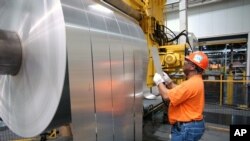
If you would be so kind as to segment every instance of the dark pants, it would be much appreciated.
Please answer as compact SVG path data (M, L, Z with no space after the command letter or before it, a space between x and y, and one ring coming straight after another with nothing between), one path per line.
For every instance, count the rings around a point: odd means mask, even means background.
M179 122L173 125L171 129L171 141L198 141L202 136L205 130L205 124L204 120L200 120L202 121L194 121L186 123L183 123Z

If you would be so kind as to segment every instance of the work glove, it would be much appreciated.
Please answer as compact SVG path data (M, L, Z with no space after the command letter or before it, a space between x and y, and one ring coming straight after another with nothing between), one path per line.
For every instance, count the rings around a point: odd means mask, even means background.
M159 84L164 82L164 80L161 76L160 74L156 73L155 74L153 78L154 83L158 86Z
M163 73L163 78L165 83L168 84L172 82L172 81L168 74L164 72Z

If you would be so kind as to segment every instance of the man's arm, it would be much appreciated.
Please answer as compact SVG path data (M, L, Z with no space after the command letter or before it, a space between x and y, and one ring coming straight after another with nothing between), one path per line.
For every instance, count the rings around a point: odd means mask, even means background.
M176 85L172 80L167 73L163 72L163 77L165 84L168 89L171 89L175 87Z
M165 86L169 89L171 89L177 86L177 84L176 84L172 81L169 83L165 83Z
M169 89L167 88L166 87L163 83L161 83L157 86L159 91L159 92L161 96L165 101L169 100L168 93Z
M163 73L163 78L157 73L155 73L153 80L157 86L160 94L165 101L169 100L168 91L173 88L177 86L170 78L166 73ZM164 84L165 82L165 86Z

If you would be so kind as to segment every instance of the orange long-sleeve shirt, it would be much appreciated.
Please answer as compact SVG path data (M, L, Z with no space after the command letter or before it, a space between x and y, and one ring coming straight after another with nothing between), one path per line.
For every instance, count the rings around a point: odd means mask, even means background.
M174 124L177 121L187 122L193 120L201 120L203 119L204 101L204 83L201 75L194 75L186 81L185 81L179 85L167 92L170 100L170 103L168 113L169 120L170 124Z

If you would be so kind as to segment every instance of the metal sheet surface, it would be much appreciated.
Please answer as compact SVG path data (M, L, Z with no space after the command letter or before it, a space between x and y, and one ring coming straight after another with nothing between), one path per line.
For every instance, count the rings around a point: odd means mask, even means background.
M140 32L141 32L137 26L138 25L131 24L130 27L130 34L131 32L133 36L138 37L133 39L134 41L132 42L134 47L133 53L134 63L134 72L135 70L134 77L134 93L135 97L134 104L134 119L135 139L133 140L137 141L141 141L142 139L142 134L143 124L141 119L143 118L143 90L143 83L140 82L146 82L146 68L144 68L145 65L143 61L144 57L147 56L147 48L146 50L145 46L147 46L145 41L141 37Z
M104 141L108 141L113 140L113 130L112 109L112 105L111 82L111 78L110 61L109 44L108 37L106 33L106 27L104 19L104 17L95 14L89 13L88 12L88 16L90 23L90 31L92 44L93 56L93 67L94 71L93 78L94 76L95 106L96 113L97 131L97 140Z
M37 135L44 131L54 116L61 97L64 80L66 64L65 26L60 1L54 1L46 0L48 1L32 0L1 0L0 13L0 29L16 32L20 37L22 45L22 51L23 55L21 68L16 76L4 75L0 76L0 116L10 129L20 136L28 137Z
M147 49L145 40L142 32L138 25L132 21L121 15L114 12L109 13L99 12L91 7L99 3L93 0L69 0L53 1L47 0L43 1L21 0L0 0L0 28L7 29L18 32L24 42L24 58L23 62L27 65L22 66L21 75L17 74L18 79L13 82L13 78L8 76L1 76L0 87L6 89L8 84L3 82L18 84L11 88L9 93L1 93L1 113L8 113L6 117L7 121L12 118L19 121L11 122L12 126L19 127L13 131L22 136L34 136L44 131L33 127L45 129L56 110L62 91L62 87L59 83L63 85L65 72L66 60L66 44L67 46L67 51L69 75L69 79L72 121L72 130L74 140L103 141L117 141L140 140L142 137L141 133L142 117L142 101L141 97L143 80L143 71L146 67L146 64L142 65L147 59L145 53ZM27 128L23 126L34 114L38 116L34 116L39 122L33 124ZM22 116L14 116L15 107L14 105L25 105L23 110L16 112ZM16 92L22 90L26 93L20 96L11 92ZM46 116L46 122L40 121L43 116ZM7 13L16 18L8 19ZM37 23L32 30L30 27L33 23ZM44 96L48 105L44 106ZM46 108L46 112L40 109L41 107ZM26 81L30 84L19 84ZM35 107L31 111L26 108ZM33 14L40 16L36 19ZM31 41L38 41L39 45ZM7 25L2 19L8 21ZM9 108L7 111L2 107ZM56 7L51 6L56 3ZM34 35L31 39L29 35ZM34 43L29 46L29 42ZM47 51L45 54L42 49ZM26 31L32 31L31 34ZM24 62L29 60L27 64ZM50 89L52 85L54 89ZM21 121L25 123L20 124Z
M125 102L124 82L124 67L123 52L122 37L120 36L120 32L118 24L115 19L105 18L105 21L107 26L108 32L113 33L108 35L109 39L110 52L111 74L111 89L113 108L113 124L114 140L117 141L125 141L126 137L124 133L124 128L122 128L126 125L123 119L124 119L126 105L125 104L126 100Z
M82 3L80 0L75 0L71 1L66 0L62 1L64 16L66 24L67 41L69 69L70 85L71 100L72 118L72 129L74 140L79 141L83 139L90 141L96 141L96 131L95 110L93 82L92 56L90 35L88 18Z
M89 26L91 51L87 50L92 56L92 76L86 74L84 77L89 79L89 77L93 78L94 113L95 121L90 120L89 118L85 118L82 122L94 122L92 127L96 126L96 140L105 141L115 140L118 141L134 140L135 136L135 132L134 103L135 98L134 87L134 79L135 75L134 71L134 60L133 51L135 47L139 47L141 45L142 48L137 48L143 52L146 50L145 45L138 41L140 40L145 42L143 32L138 35L137 31L142 31L137 29L133 25L135 31L131 34L127 23L134 24L134 23L127 19L118 15L112 13L107 14L96 11L90 8L97 3L90 1L82 1L85 8L83 11L87 12L87 17L90 27ZM142 120L138 113L137 119L140 127ZM80 140L86 134L79 135L78 133L77 136L81 136ZM75 9L79 10L79 6L76 6ZM138 87L138 91L142 91L142 89ZM142 138L140 133L137 137ZM73 111L72 116L74 117L75 113ZM78 122L80 122L80 115ZM133 40L134 37L137 40ZM142 84L144 82L138 82ZM82 106L86 106L83 103ZM141 107L137 109L143 109ZM74 131L73 133L75 137Z
M134 48L132 44L133 41L130 36L131 36L129 32L129 28L127 23L120 22L120 24L121 32L126 34L128 35L123 37L124 49L124 79L125 81L124 88L125 86L124 90L126 98L126 105L127 105L125 113L126 128L125 127L126 140L134 140L134 108L134 71L135 73L134 68L133 47Z
M157 73L161 75L162 78L163 76L162 65L161 64L159 55L158 48L156 47L151 47L151 52L153 59L155 69Z

